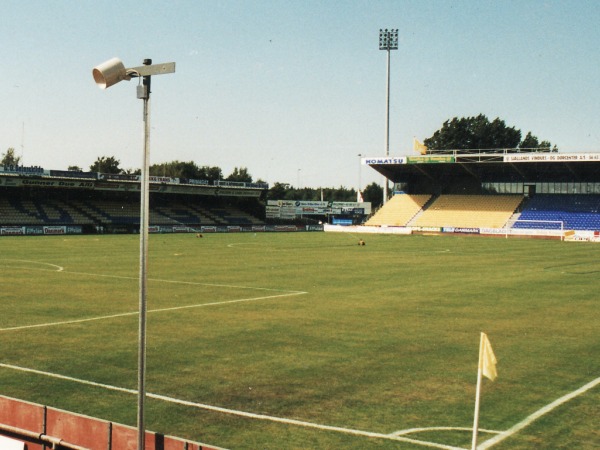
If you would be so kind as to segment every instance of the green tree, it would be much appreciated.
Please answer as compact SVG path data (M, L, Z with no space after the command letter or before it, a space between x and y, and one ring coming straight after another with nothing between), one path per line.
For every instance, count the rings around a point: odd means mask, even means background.
M200 169L193 161L183 162L176 160L174 161L150 165L150 175L155 176L162 176L176 178L180 178L199 179Z
M526 136L523 140L519 145L519 149L545 149L549 151L558 151L558 149L555 145L552 149L552 144L548 141L539 142L537 137L528 132Z
M74 165L69 165L67 169L68 171L79 172L83 172L83 169L81 167Z
M203 166L201 167L192 161L184 162L176 160L157 164L150 165L150 175L155 176L163 176L175 178L184 178L202 180L207 180L210 182L223 179L222 170L218 167Z
M383 188L379 185L374 182L365 187L363 191L363 198L365 202L371 202L373 209L380 207L383 203Z
M429 153L445 153L449 150L478 150L483 152L496 151L500 149L509 149L513 151L517 149L550 149L551 145L548 141L539 142L538 138L529 132L521 142L522 132L514 127L508 127L503 120L496 118L491 122L483 113L472 117L455 118L445 121L441 129L436 131L431 137L424 140ZM552 151L558 151L555 145Z
M15 151L13 147L9 148L8 148L6 152L2 154L2 158L0 161L0 165L9 166L18 166L21 160L21 157L15 155Z
M222 172L221 168L216 166L212 167L207 166L203 166L199 168L198 178L196 179L207 180L210 182L217 180L222 180L223 178Z
M348 189L342 186L338 188L312 188L308 187L300 188L295 188L286 183L277 182L268 190L267 199L272 200L292 200L315 201L320 201L321 197L325 201L348 202L356 202L356 191L353 189Z
M281 200L285 199L286 194L290 188L290 184L286 183L275 182L268 191L267 196L267 200Z
M357 193L353 188L349 189L342 186L338 187L340 188L335 189L331 189L331 194L325 198L329 201L352 202L356 202L357 197Z
M533 136L531 132L528 132L526 136L519 145L520 149L521 148L533 149L538 148L539 144L538 138L535 136Z
M244 167L235 167L233 171L226 179L227 181L248 182L252 182L252 176L248 173L248 169Z
M521 132L513 127L508 127L503 120L497 118L491 123L485 115L481 114L475 117L459 118L455 118L445 121L441 129L435 132L431 137L424 140L424 143L430 152L434 153L446 150L461 150L470 149L491 150L496 149L517 148L521 140Z
M119 160L112 156L108 157L103 155L102 157L98 157L96 161L90 166L90 171L111 174L117 174L122 173Z

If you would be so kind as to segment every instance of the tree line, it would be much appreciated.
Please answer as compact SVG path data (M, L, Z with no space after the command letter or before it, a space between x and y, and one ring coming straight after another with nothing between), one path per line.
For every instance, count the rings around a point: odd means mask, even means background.
M485 152L501 149L512 151L542 150L555 152L559 149L546 140L540 140L529 131L523 139L521 130L506 125L505 121L498 118L491 121L482 113L477 116L450 119L445 121L440 129L434 132L432 136L423 140L428 153L440 153L451 150L466 150L478 149ZM177 178L183 178L213 181L220 180L243 182L254 182L253 178L246 167L235 167L231 174L224 176L221 168L216 166L200 166L192 161L175 161L150 165L150 175ZM266 200L281 200L332 201L354 202L358 199L356 189L341 186L337 188L303 188L295 187L288 183L275 182L266 193ZM90 171L113 174L141 174L140 169L124 169L120 167L120 162L115 156L100 156L90 167ZM383 188L376 183L372 183L363 189L361 194L364 201L371 202L375 209L383 203ZM20 161L13 148L9 148L2 156L0 164L17 166ZM79 166L69 166L67 170L82 171ZM259 179L255 182L265 182Z
M216 166L200 166L192 161L186 162L175 161L154 164L150 166L150 175L174 178L183 178L213 181L220 180L251 183L255 181L246 167L236 167L229 175L224 176L221 168ZM292 200L315 201L355 202L357 198L357 193L355 189L341 186L337 188L311 188L307 187L301 188L295 187L287 183L275 182L266 193L264 198L268 200ZM123 169L120 165L120 160L113 156L101 156L88 168L92 172L115 174L130 174L137 175L141 174L141 169ZM375 208L382 203L383 188L373 182L362 191L364 201L372 203ZM21 158L15 154L14 148L10 148L1 156L0 165L15 166L19 165ZM84 171L80 166L68 166L69 171ZM258 178L257 183L265 182Z
M456 117L443 123L442 127L431 136L423 141L430 153L448 150L473 150L492 151L502 149L510 151L542 150L555 152L559 149L546 140L541 141L529 131L523 139L521 130L506 125L505 121L498 118L491 121L482 113L477 116L458 118Z
M213 181L218 180L241 182L255 182L260 183L265 181L260 179L254 180L247 167L235 167L230 175L224 176L221 167L200 166L193 162L173 161L151 165L149 173L152 176L158 176L176 178L183 178ZM327 187L323 188L295 187L288 183L275 182L266 193L266 200L293 200L318 201L355 202L357 198L357 191L353 188L340 187L334 188ZM127 171L120 168L120 161L113 156L104 156L98 158L90 167L90 171L96 172L117 174L121 173L140 174L141 170ZM371 201L376 207L382 203L383 189L375 183L373 183L364 189L363 194L364 201ZM69 168L69 170L76 170L80 168Z
M319 188L311 188L307 187L301 188L297 188L287 183L276 182L270 188L267 194L267 199L280 200L325 201L350 202L356 202L358 198L357 191L353 188L348 188L341 186L337 188L331 188L327 187ZM383 187L374 182L364 188L361 192L363 201L372 203L373 208L379 207L383 201Z

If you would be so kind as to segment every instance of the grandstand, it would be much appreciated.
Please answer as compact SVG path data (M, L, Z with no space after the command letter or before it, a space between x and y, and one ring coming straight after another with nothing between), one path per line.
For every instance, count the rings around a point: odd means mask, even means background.
M548 228L554 228L553 224L561 221L566 229L579 230L600 230L600 196L592 194L587 195L579 194L569 194L559 195L539 194L529 200L519 215L519 221L515 222L514 227L519 228L533 228L537 227Z
M600 234L600 153L564 154L552 152L524 152L506 149L495 151L448 151L443 157L437 154L415 157L363 158L362 163L368 165L394 182L396 195L369 219L365 225L379 227L407 227L412 232L459 232L489 234L508 234L547 235L544 230L569 230L580 238L597 238Z
M600 235L600 153L564 154L553 152L522 152L508 149L496 151L449 151L447 155L383 158L363 158L362 163L368 165L394 182L396 195L370 217L366 224L370 227L406 227L412 232L462 232L490 234L536 234L535 230L570 230L581 236ZM138 175L46 170L40 167L0 167L0 234L123 233L138 233L140 224L139 199L140 181ZM370 211L370 205L355 203L332 205L326 202L292 203L272 202L266 205L259 200L268 187L264 184L182 179L165 177L150 177L150 232L163 232L251 230L266 226L266 220L280 224L292 223L299 218L348 225L360 223Z
M523 195L444 195L439 197L411 223L413 226L430 227L440 226L445 227L457 227L500 228L504 226L511 217L523 199Z
M366 225L371 226L380 226L384 225L391 226L406 226L412 218L419 213L430 199L432 195L396 195L387 203L385 208L382 208L367 221Z
M440 196L397 194L389 202L367 221L366 226L397 226L430 227L500 228L505 226L524 199L523 195L444 195Z
M38 167L0 167L0 234L37 234L88 233L139 233L140 221L139 176L45 170ZM217 181L211 184L204 180L177 179L161 177L151 177L149 226L151 232L214 231L265 226L264 207L260 206L259 198L268 187L264 184Z

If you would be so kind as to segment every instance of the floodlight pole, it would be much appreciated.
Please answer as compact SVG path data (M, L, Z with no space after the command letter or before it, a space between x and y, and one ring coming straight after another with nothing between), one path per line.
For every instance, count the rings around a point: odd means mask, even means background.
M379 36L379 50L387 50L386 99L386 116L385 139L385 153L386 157L389 156L389 128L390 106L390 50L398 50L398 29L380 29ZM387 203L388 195L388 179L386 176L384 186L383 204Z
M119 58L113 58L93 68L92 72L94 80L101 89L105 89L124 80L129 80L134 77L142 77L142 83L137 86L137 98L144 100L143 112L144 132L144 147L140 185L141 196L140 205L140 225L139 232L140 236L139 275L139 317L138 380L138 403L137 414L138 436L138 450L145 450L145 422L144 418L146 389L146 326L147 304L146 300L147 288L148 235L149 213L149 169L150 137L150 108L151 76L175 72L175 62L152 65L152 59L145 59L142 66L127 69Z
M363 155L360 153L356 156L358 156L358 191L357 200L360 195L361 191L361 163L362 163L361 159Z
M138 402L137 415L138 437L138 450L145 450L145 408L146 386L146 326L147 304L146 298L147 290L148 237L149 207L149 171L150 137L150 109L151 75L142 77L142 84L138 86L138 98L143 99L144 145L141 175L140 214L140 224L139 289L139 318L138 377ZM145 59L143 64L148 65L152 64L152 59Z

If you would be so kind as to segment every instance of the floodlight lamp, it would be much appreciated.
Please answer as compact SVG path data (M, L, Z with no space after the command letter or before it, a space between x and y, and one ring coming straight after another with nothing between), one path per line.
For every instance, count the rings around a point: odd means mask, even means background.
M398 50L398 29L380 29L379 36L379 50Z
M113 58L97 66L93 70L93 78L100 89L105 89L123 80L129 80L131 76L126 69L122 61L118 58Z

